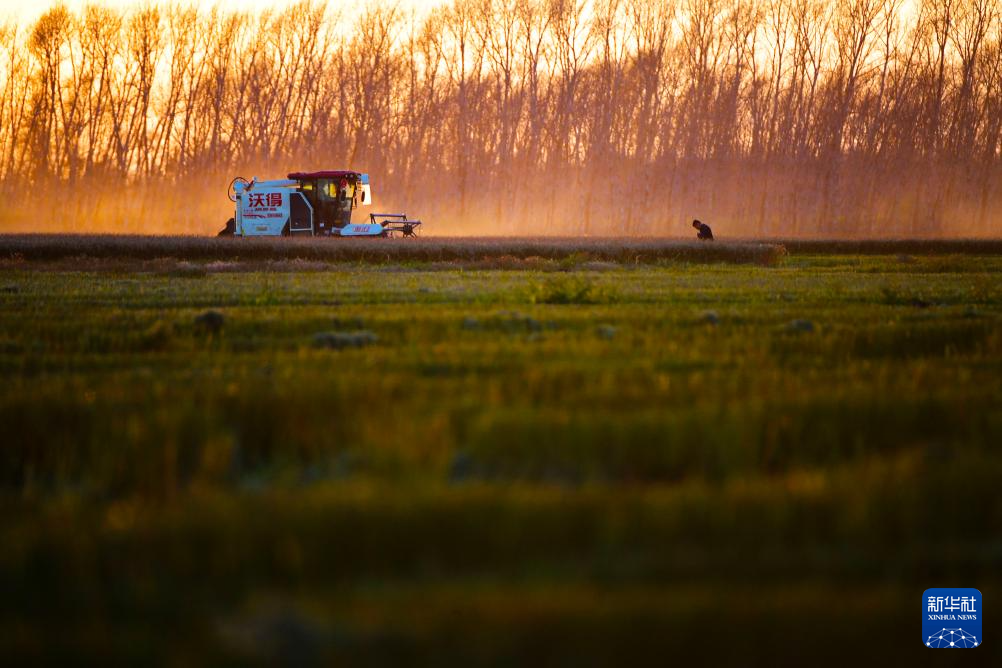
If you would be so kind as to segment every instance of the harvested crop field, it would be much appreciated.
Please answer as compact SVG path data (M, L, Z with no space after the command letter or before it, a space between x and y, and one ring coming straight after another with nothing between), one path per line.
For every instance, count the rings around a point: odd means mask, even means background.
M504 259L558 260L573 257L642 264L663 261L748 263L775 263L785 253L780 244L752 242L710 243L666 239L548 238L473 238L425 237L413 239L219 238L186 236L44 235L0 235L0 257L38 261L83 258L147 260L170 257L186 260L233 260L256 261L300 259L306 261L382 263L418 262L469 262Z
M586 259L634 264L666 262L777 264L788 252L800 255L910 255L929 256L1002 254L1002 240L983 239L873 240L778 239L717 241L712 243L665 238L457 237L424 237L413 239L222 238L187 236L0 234L0 261L62 261L113 260L118 262L172 258L188 261L223 260L251 262L296 260L330 263L344 262L367 263L449 262L472 263L490 261L503 265L505 261ZM109 263L93 263L98 269Z
M1002 249L985 241L865 246L819 245L539 239L266 241L171 238L0 236L0 528L0 653L15 663L76 661L189 663L397 665L597 665L678 662L745 665L858 663L860 647L844 639L864 628L865 662L918 661L920 594L932 586L978 586L989 603L1001 597L1002 517ZM997 656L999 642L977 649Z

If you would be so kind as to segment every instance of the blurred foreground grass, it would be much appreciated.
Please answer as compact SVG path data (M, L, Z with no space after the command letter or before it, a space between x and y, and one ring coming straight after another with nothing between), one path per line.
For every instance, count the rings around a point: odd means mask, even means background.
M23 261L0 268L0 516L0 648L16 660L188 663L523 664L605 665L673 660L743 665L917 660L921 592L931 586L978 586L991 609L1002 563L1002 257L869 257L792 255L777 266L562 264L558 270L474 271L332 264L309 272L251 272L183 262L177 271L41 272Z

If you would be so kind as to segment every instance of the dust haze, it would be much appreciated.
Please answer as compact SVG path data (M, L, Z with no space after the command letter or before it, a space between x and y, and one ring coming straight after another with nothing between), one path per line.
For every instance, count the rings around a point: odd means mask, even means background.
M75 13L57 6L33 23L0 26L0 232L84 232L214 234L233 213L225 191L232 176L280 178L290 171L349 168L371 173L376 211L404 211L426 221L428 234L692 236L691 218L707 220L719 236L858 237L998 237L1002 222L1002 21L1000 0L764 0L458 0L431 13L413 14L386 6L301 3L280 12L249 14L152 3L121 11L93 6Z

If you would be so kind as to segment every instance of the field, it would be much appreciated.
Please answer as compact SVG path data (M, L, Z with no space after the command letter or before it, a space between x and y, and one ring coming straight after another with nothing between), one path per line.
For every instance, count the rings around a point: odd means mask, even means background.
M0 236L0 655L24 662L222 663L380 665L599 665L665 662L752 665L920 661L920 595L928 586L977 586L992 611L1002 589L1002 249L997 242L787 242L715 244L614 240L361 241L360 245L149 238ZM999 655L995 637L977 651Z

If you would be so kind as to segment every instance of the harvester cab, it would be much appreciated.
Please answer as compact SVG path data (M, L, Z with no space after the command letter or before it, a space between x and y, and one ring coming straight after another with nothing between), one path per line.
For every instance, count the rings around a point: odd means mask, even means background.
M235 205L235 213L218 236L395 236L414 236L422 221L409 219L406 214L370 214L368 222L352 223L352 212L359 206L371 206L372 198L368 174L351 171L290 172L287 179L267 181L247 180L238 177L231 182L229 196Z

